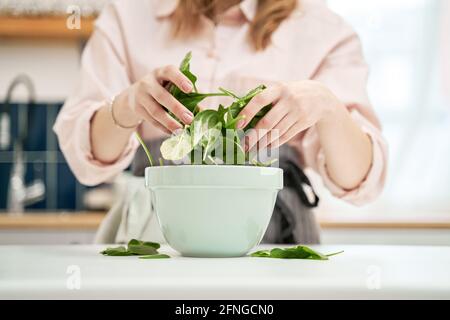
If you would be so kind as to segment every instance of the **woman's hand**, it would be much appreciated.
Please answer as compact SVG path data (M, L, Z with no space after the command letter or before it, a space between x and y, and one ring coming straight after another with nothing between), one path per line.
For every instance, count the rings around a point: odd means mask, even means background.
M128 127L138 123L142 119L147 121L166 133L170 133L178 129L182 128L182 125L171 116L164 108L164 107L172 113L185 124L190 124L193 118L193 114L170 94L166 89L166 85L169 81L174 84L184 92L189 93L193 89L191 81L175 66L169 65L155 70L125 90L116 98L113 106L114 114L118 123Z
M258 112L265 106L272 103L273 107L257 124L254 129L247 132L247 138L246 149L249 150L258 145L259 149L268 147L275 148L280 146L287 142L299 133L318 123L326 121L333 118L333 114L340 108L345 108L341 102L324 86L318 82L310 80L273 86L267 89L253 98L240 114L245 117L238 125L239 128L244 128Z
M325 156L326 169L330 178L343 189L351 190L359 186L369 172L372 163L373 149L370 138L352 118L343 103L338 100L327 88L315 81L304 81L277 86L267 89L253 98L240 114L246 117L238 126L243 129L260 109L272 102L273 107L257 124L254 130L250 130L247 135L247 150L252 149L258 142L258 148L270 147L277 147L285 143L301 132L312 126L316 125L321 147ZM278 130L278 134L273 134L273 130Z

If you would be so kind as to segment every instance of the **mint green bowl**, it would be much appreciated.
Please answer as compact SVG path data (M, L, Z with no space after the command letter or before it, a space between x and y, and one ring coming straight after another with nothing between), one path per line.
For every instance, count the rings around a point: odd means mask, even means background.
M180 165L176 166L148 167L145 171L145 179L146 187L150 189L152 200L164 237L170 246L185 256L198 257L235 257L245 255L260 242L266 230L273 211L278 191L283 188L283 171L279 168L247 166Z

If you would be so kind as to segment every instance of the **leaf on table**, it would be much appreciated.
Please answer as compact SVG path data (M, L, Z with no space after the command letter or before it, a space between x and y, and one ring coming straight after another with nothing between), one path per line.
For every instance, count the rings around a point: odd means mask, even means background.
M130 252L124 246L120 246L118 247L111 247L104 250L100 252L101 254L109 256L129 256L134 254Z
M159 255L158 250L160 248L160 244L155 242L143 241L135 239L132 239L128 242L127 247L123 246L107 248L107 249L100 252L102 254L108 256L131 256L135 255L144 256L150 256Z
M329 256L335 255L344 252L342 251L327 255L325 255L306 246L298 245L299 246L288 248L274 248L270 250L263 250L254 252L249 256L254 257L276 258L279 259L299 259L322 260L328 260Z
M250 256L255 257L270 257L270 251L268 250L259 250L261 251L257 251L251 254Z
M133 239L129 241L128 246L128 251L136 255L153 255L158 253L157 249L161 248L159 247L161 246L157 243L151 242L146 242L134 239Z
M154 255L148 255L138 257L141 259L159 259L170 258L170 256L166 254L152 254Z

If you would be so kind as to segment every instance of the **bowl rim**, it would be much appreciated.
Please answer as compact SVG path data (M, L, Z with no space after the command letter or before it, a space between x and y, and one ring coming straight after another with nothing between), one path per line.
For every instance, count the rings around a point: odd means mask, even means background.
M283 188L283 169L275 167L267 167L235 165L174 165L172 166L157 166L145 168L145 186L150 189L189 188L228 188L259 189L277 189L279 190ZM210 172L222 170L225 174L222 175L220 180L215 180L206 173L203 175L194 175L195 179L189 172L199 172L204 170ZM169 172L178 172L185 176L174 176ZM154 175L156 181L152 183L149 181L150 175ZM244 179L237 179L233 172L239 177ZM248 176L243 176L244 172L248 172ZM169 176L165 175L166 172Z
M154 170L156 169L171 168L227 168L231 169L236 168L260 169L268 170L273 169L283 170L281 168L268 166L266 167L262 166L250 165L221 165L223 164L217 165L200 165L180 164L182 165L178 165L148 166L144 170L150 169Z

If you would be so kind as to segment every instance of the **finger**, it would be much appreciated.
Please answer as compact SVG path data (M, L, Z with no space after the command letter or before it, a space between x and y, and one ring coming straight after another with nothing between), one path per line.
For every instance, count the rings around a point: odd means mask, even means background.
M136 110L143 119L161 131L168 134L171 134L171 131L166 128L153 118L150 115L147 110L144 106L140 105L141 106L138 106Z
M284 117L270 130L269 134L265 135L260 135L256 142L253 139L253 143L248 145L249 150L255 147L258 142L257 148L260 149L266 148L271 142L277 139L283 135L291 126L295 124L296 121L295 118L286 113Z
M171 132L175 131L182 128L182 125L171 116L163 109L159 103L150 96L147 96L143 104L149 116L155 120L161 125L167 129Z
M250 130L247 135L249 140L256 142L264 138L266 134L270 132L287 114L287 109L278 103L261 119L258 122L254 128L256 130Z
M193 89L192 83L179 69L172 65L170 65L156 70L155 76L160 83L163 83L163 81L169 81L176 85L181 90L186 93L190 93Z
M240 113L239 115L245 117L238 125L239 130L240 129L244 128L262 108L272 103L276 103L280 95L281 91L280 87L276 86L265 90L253 97Z
M166 108L174 114L175 116L186 124L190 124L193 119L193 115L191 111L190 111L170 94L170 93L156 81L155 81L147 86L148 92L158 103Z
M272 142L268 147L271 148L278 148L289 141L302 131L303 131L303 125L299 123L297 123L288 130L282 135L281 135L279 139Z
M279 140L281 136L285 134L293 125L295 125L296 121L294 117L287 115L271 130L271 132L264 139L260 139L258 146L258 148L263 149L275 141Z

